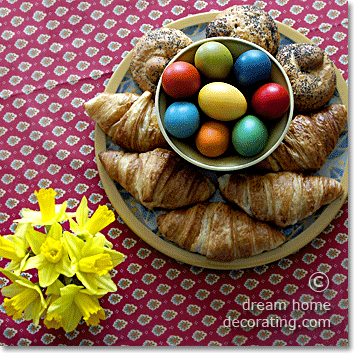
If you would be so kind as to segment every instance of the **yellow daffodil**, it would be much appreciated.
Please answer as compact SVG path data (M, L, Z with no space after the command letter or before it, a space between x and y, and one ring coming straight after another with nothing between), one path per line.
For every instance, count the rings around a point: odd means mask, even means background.
M15 234L13 235L0 236L0 257L6 258L11 260L10 264L7 266L7 270L12 271L18 275L23 271L25 263L29 255L28 249L29 245L25 236L27 231L31 226L28 224L19 224L16 229Z
M48 296L46 300L47 306L47 308L49 308L51 304L55 301L60 298L60 289L64 287L64 284L58 280L57 280L49 286L47 287L46 294ZM57 329L63 327L62 318L62 316L56 312L54 312L48 313L46 310L44 321L44 323L48 329L52 328Z
M28 209L24 209L21 211L23 218L14 221L21 223L30 223L37 226L44 225L51 225L56 222L65 221L67 217L65 211L67 207L67 201L60 205L55 205L55 198L56 192L52 188L48 189L40 189L39 192L35 191L35 195L37 196L40 211L36 211Z
M39 284L43 287L46 287L50 285L62 274L68 277L72 277L74 274L68 254L62 241L62 226L58 223L54 223L50 228L49 232L47 235L32 229L28 232L27 237L28 241L35 256L28 259L25 266L25 270L36 268L38 269Z
M98 299L108 293L116 291L117 287L111 278L110 271L125 259L123 254L114 250L112 245L100 231L106 227L115 220L115 214L105 206L99 206L90 218L87 199L83 197L79 206L75 212L66 212L67 202L56 206L55 199L56 193L53 188L35 191L39 206L39 211L28 209L22 209L22 218L14 221L18 223L15 233L11 235L0 236L0 257L8 259L6 269L0 268L1 272L13 282L8 286L2 287L1 292L5 298L3 304L6 314L16 320L20 319L31 320L37 327L42 317L45 327L57 329L62 328L68 332L73 331L83 317L88 326L95 326L105 319L105 312L99 303ZM36 268L39 282L34 284L26 278L19 276L23 271ZM61 222L68 220L72 232L62 230ZM46 233L41 232L34 227L39 225ZM45 289L45 295L41 294Z
M60 297L51 303L47 311L47 315L48 321L44 323L53 326L58 326L60 324L66 332L71 332L76 328L82 316L88 326L95 326L99 324L101 320L105 320L105 312L99 304L97 296L90 294L81 286L71 284L64 287L60 288Z
M13 241L9 241L7 237L0 236L0 256L4 258L13 260L18 261L18 262L22 260L25 255L25 252L20 248L16 247L15 243Z
M3 306L7 315L12 317L15 320L21 319L23 315L25 320L33 320L33 322L36 326L39 324L39 320L46 308L46 303L39 286L34 284L27 279L14 274L4 269L0 268L1 272L12 281L12 284L1 289L1 291L4 296L9 297L4 299Z
M98 236L89 238L85 241L66 231L63 236L64 238L64 242L68 250L69 255L72 262L72 266L75 271L76 275L85 287L93 293L98 295L102 295L110 291L116 291L117 287L111 279L109 272L116 265L123 261L124 257L122 253L106 248L105 245L106 240L104 236Z
M76 222L71 218L69 216L70 226L71 230L78 235L90 236L90 235L94 236L111 223L116 220L113 211L109 210L107 206L100 206L89 219L89 210L86 197L83 197L81 202L75 213Z

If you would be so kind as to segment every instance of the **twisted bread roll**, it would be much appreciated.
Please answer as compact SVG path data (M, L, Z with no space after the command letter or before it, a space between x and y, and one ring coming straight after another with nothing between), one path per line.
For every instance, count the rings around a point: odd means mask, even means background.
M104 92L93 98L84 104L84 108L92 120L98 124L105 134L112 138L112 140L122 147L131 151L144 152L151 150L158 147L169 147L161 132L157 120L155 106L149 91L145 91L141 96L133 93L117 93L115 94Z
M343 105L335 104L308 115L298 115L294 118L284 139L274 152L265 159L255 166L262 169L276 171L286 170L289 171L296 171L317 170L324 164L328 156L334 149L339 137L345 126L347 118L347 108Z
M258 45L266 50L273 55L277 53L279 46L280 36L276 22L273 19L268 13L254 5L235 5L219 13L213 21L209 23L206 29L206 38L223 36L239 38L249 41Z
M173 209L204 201L210 198L215 193L215 187L211 181L201 173L192 165L188 164L173 152L168 150L159 148L145 153L125 153L122 151L108 151L99 153L99 157L105 169L110 177L117 182L142 204L148 208L159 207L169 209Z
M320 176L305 176L299 173L291 172L280 172L278 173L269 173L265 175L229 174L224 175L218 179L220 190L223 196L228 200L236 204L244 210L248 215L262 221L271 222L281 227L292 225L312 214L322 206L330 203L343 194L344 191L342 185L334 179Z
M143 91L150 91L155 96L156 87L160 77L166 66L173 57L181 50L192 43L192 40L188 37L180 30L167 28L158 28L148 32L142 37L138 41L132 52L132 59L130 65L133 78Z
M336 86L336 74L334 66L330 58L326 52L314 44L303 43L287 44L281 48L275 57L283 67L290 80L291 85L293 90L295 110L302 112L317 110L325 105L330 99L334 93Z
M282 233L265 223L254 220L242 211L234 209L230 206L224 203L217 202L215 203L200 203L188 209L174 210L167 214L159 216L157 220L158 227L165 238L178 244L179 246L192 252L197 252L211 259L226 262L232 261L237 258L244 258L253 256L265 251L273 249L285 242L285 237Z

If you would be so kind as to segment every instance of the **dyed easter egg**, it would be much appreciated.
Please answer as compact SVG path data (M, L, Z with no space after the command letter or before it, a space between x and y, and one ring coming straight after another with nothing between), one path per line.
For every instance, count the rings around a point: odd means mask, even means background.
M189 137L195 133L199 127L200 121L200 117L199 112L197 108L193 103L184 101L176 101L169 106L166 111L164 117L164 125L167 131L173 136L177 138L185 138Z
M228 121L236 119L244 115L247 109L247 102L243 94L235 87L229 84L222 82L212 82L202 87L198 95L198 102L199 106L204 113L211 118L222 121Z
M255 155L261 152L265 147L267 143L268 139L268 132L267 128L264 123L260 121L257 117L250 115L243 118L235 124L232 133L232 142L235 149L239 154L246 157L250 157Z
M228 127L224 124L220 122L216 121L206 121L201 127L197 134L195 142L196 142L196 146L200 153L208 157L216 157L221 155L228 149L229 143L230 133Z
M262 80L269 78L271 74L271 62L267 54L260 50L253 49L245 52L239 56L235 62L233 67L234 73L238 82L242 85L247 86L254 84Z
M218 80L225 79L229 74L233 66L233 58L231 53L227 47L221 43L214 41L209 41L202 44L197 50L195 54L194 61L195 66L203 75L209 79L215 80L218 79Z
M162 85L165 92L170 96L176 99L180 99L189 97L194 95L199 89L201 85L201 79L200 75L198 71L192 64L185 62L181 61L177 61L167 66L162 75Z
M269 83L262 86L256 90L252 97L251 101L251 105L255 113L259 116L268 119L272 120L277 119L283 116L287 111L290 105L290 98L288 92L282 85L275 83Z

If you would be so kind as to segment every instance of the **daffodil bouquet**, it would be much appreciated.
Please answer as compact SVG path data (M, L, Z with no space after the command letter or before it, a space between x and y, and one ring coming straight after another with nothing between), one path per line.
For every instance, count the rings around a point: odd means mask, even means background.
M124 260L124 255L112 249L113 246L100 231L115 220L114 213L105 206L99 206L90 218L87 200L84 196L75 212L67 212L67 202L56 206L55 199L56 192L52 189L42 189L35 192L40 210L21 209L22 219L15 220L17 226L13 235L0 236L0 256L11 261L5 267L0 270L12 283L8 286L3 287L1 291L5 297L3 305L7 315L16 320L23 318L32 322L37 326L41 318L47 328L62 328L67 332L72 332L83 317L88 326L94 326L105 319L105 313L98 300L107 293L116 291L117 287L111 278L110 271ZM37 270L36 284L29 280L23 272L31 269ZM67 224L70 231L63 229L63 224Z

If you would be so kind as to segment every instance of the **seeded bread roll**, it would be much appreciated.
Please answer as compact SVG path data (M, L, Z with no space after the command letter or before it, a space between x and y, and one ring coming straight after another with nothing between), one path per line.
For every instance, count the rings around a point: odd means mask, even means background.
M133 50L130 66L133 78L142 90L152 92L154 98L157 84L161 75L169 61L181 50L192 43L192 40L181 31L176 29L164 28L159 28L148 32L144 36L139 39L137 44Z
M280 36L277 25L271 16L263 10L253 5L236 5L226 9L216 16L215 20L209 23L206 29L206 38L223 36L240 38L251 42L258 45L273 55L277 54L280 40Z
M330 100L334 93L336 86L336 74L334 65L327 53L315 44L300 43L286 45L280 48L276 58L283 67L290 80L293 91L295 109L300 112L314 111L321 108Z

